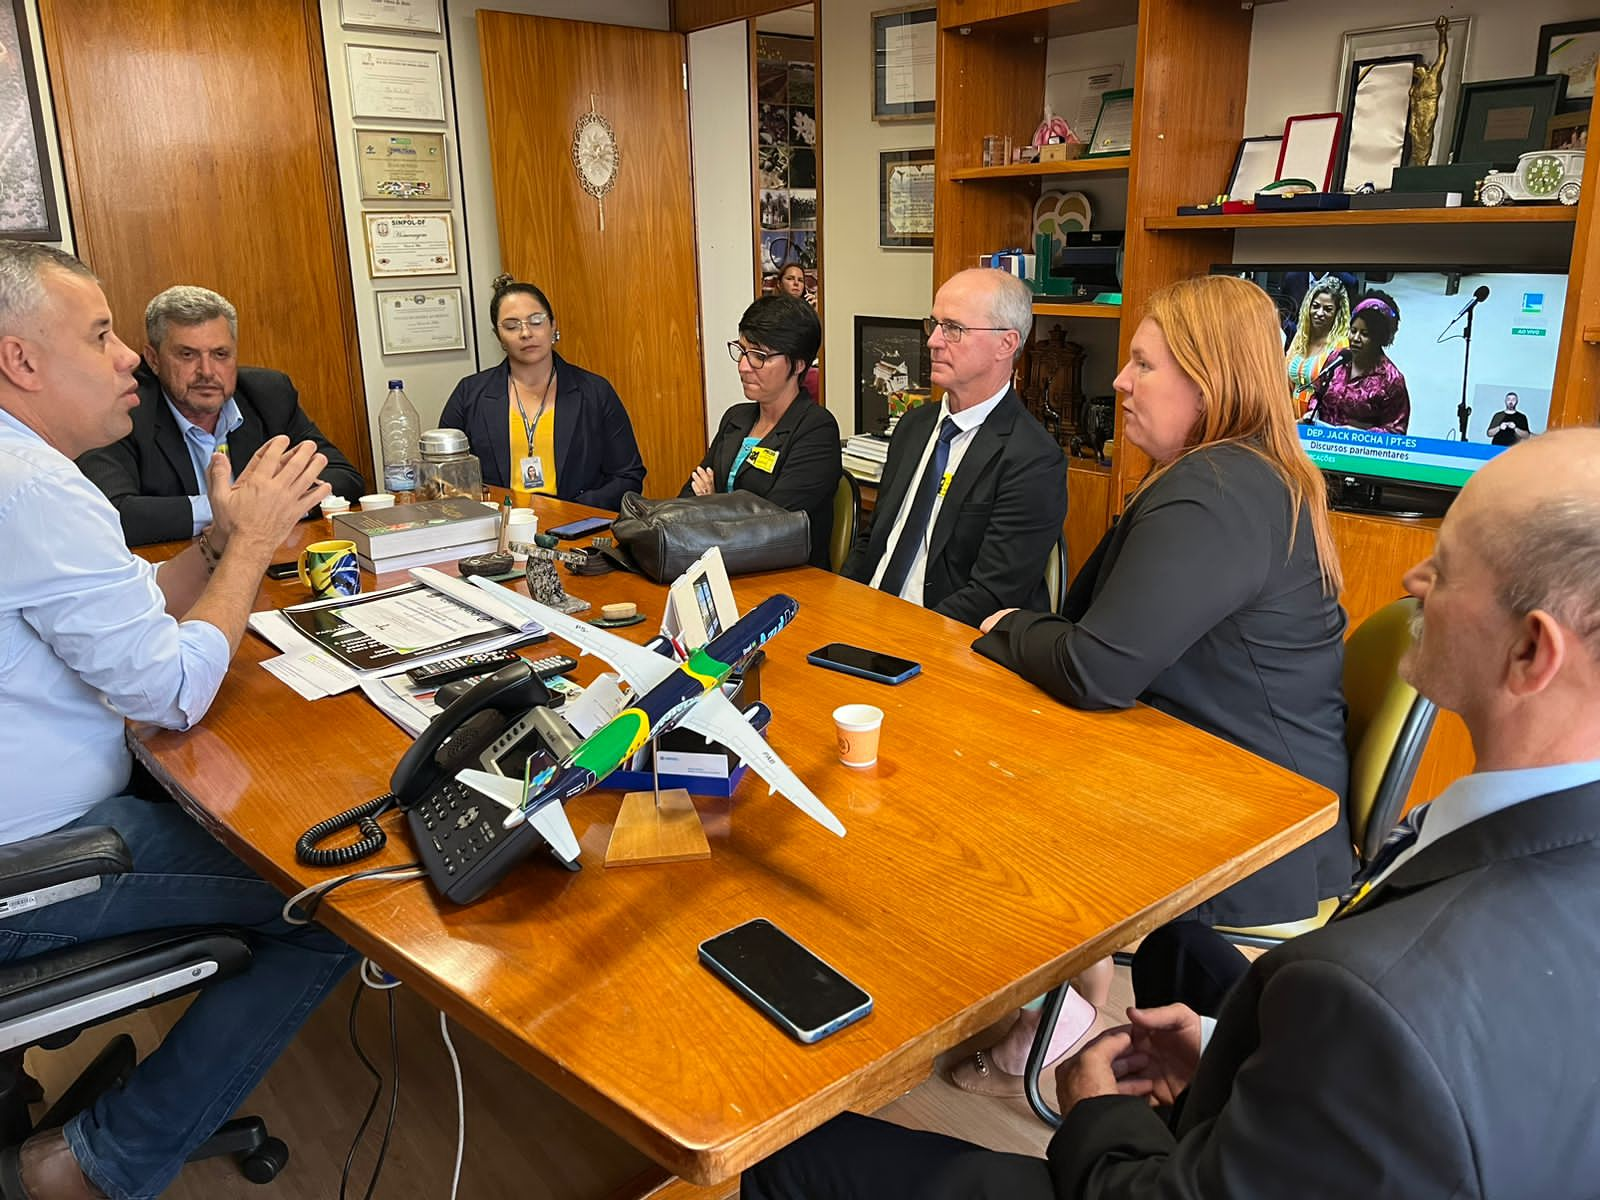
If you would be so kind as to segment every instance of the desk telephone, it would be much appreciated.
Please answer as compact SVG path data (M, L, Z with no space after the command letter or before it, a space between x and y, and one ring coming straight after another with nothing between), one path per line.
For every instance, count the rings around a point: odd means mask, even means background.
M504 828L505 811L492 800L456 781L455 773L470 766L512 779L527 779L530 763L535 772L570 750L577 740L570 727L550 710L552 695L529 664L519 660L480 681L436 716L394 767L389 794L316 825L302 836L296 850L302 862L320 866L345 865L376 852L387 840L375 817L394 806L403 810L421 861L432 883L451 901L463 904L477 900L519 861L547 843L531 822ZM315 844L334 832L356 826L363 837L353 845L321 850Z

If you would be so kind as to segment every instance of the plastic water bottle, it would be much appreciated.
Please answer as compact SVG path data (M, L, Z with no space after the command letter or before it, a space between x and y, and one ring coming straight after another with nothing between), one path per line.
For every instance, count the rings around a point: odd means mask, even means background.
M417 482L417 470L419 458L420 419L416 410L405 395L402 379L389 380L389 392L379 414L379 423L384 489L395 495L397 504L407 502L414 498Z

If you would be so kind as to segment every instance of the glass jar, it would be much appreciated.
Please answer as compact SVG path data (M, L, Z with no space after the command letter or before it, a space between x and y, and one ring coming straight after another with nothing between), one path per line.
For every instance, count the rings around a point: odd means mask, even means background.
M452 429L433 429L422 434L420 440L420 460L417 483L417 498L423 500L462 496L479 499L482 493L482 479L480 461L469 451L467 435L463 431Z

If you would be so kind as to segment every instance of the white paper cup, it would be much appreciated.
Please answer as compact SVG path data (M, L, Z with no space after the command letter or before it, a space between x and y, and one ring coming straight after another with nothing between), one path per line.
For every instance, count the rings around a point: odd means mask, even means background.
M360 497L359 502L362 509L368 511L393 507L395 503L395 497L389 493L380 492Z
M876 765L881 730L884 714L882 710L874 706L863 704L850 704L838 708L832 713L836 726L838 754L842 764L854 768L866 768Z
M320 509L324 517L350 511L350 502L341 496L332 495L320 502Z
M537 532L537 515L534 510L513 508L509 515L507 541L508 549L518 561L525 560Z

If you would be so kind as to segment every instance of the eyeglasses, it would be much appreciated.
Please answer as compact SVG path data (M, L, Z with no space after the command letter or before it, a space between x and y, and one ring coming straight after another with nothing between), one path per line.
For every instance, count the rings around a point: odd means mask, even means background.
M536 331L545 325L549 320L548 314L536 313L525 319L509 318L500 322L499 327L504 333L513 336L519 335L525 327L531 331Z
M737 363L742 359L748 359L754 369L759 370L772 358L777 356L777 352L757 349L745 346L737 341L730 341L727 346L731 359Z
M979 331L1008 332L1006 327L968 327L952 321L938 319L932 316L923 319L923 327L927 336L931 337L936 329L942 331L946 341L952 344L959 343L966 333Z

